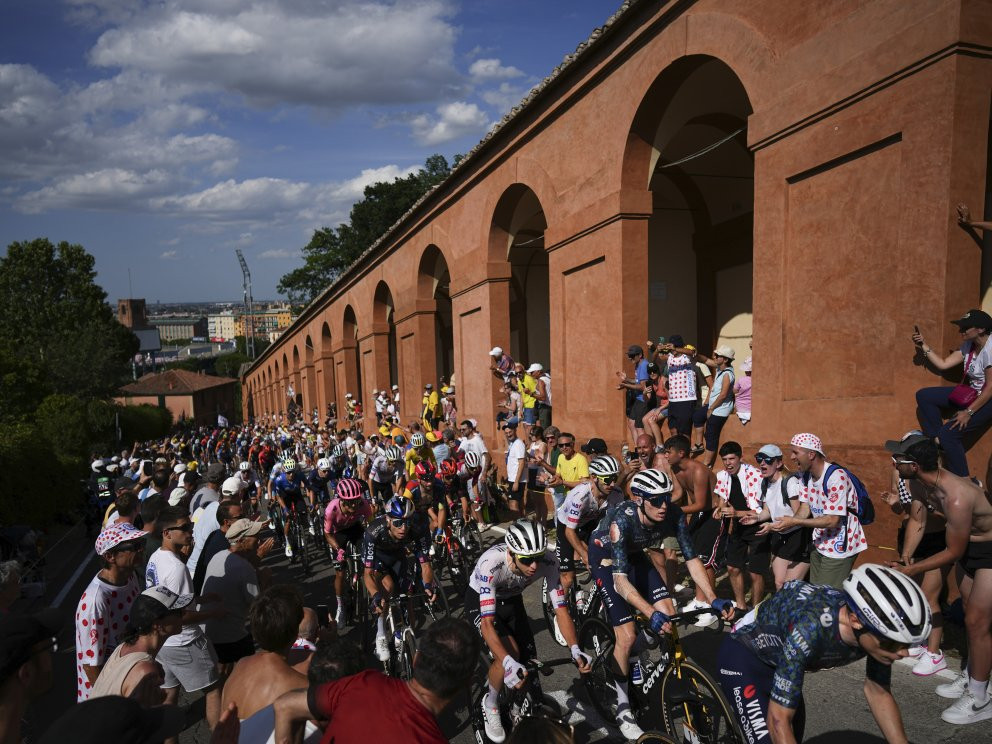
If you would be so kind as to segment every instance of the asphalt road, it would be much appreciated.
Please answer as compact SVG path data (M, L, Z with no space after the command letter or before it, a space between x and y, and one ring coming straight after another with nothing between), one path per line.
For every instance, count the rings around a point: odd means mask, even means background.
M54 605L63 611L65 623L55 661L53 689L32 706L25 722L28 741L34 741L54 719L75 702L74 645L73 621L76 604L85 586L99 568L91 544L77 527L48 555L47 590L39 599L21 601L24 610ZM864 674L864 663L807 675L805 690L807 709L806 742L813 744L867 744L883 741L871 716L861 690ZM909 738L915 744L992 742L992 721L965 727L944 724L938 715L948 703L932 692L943 679L914 677L906 665L897 665L893 677L893 688L900 704ZM576 728L576 742L622 741L614 727L601 719L591 705L573 665L561 665L542 682L544 690L557 700ZM333 604L330 564L324 559L318 560L311 575L303 579L299 568L273 552L265 561L272 568L277 582L298 584L310 605ZM540 589L535 585L523 595L532 619L540 658L545 661L563 657L568 653L554 642L546 630L540 608ZM715 672L714 657L721 638L717 632L702 630L685 634L684 646L688 654L711 673ZM474 742L465 703L453 706L442 718L442 727L453 743ZM189 707L189 726L180 738L181 744L206 744L210 735L202 719L202 700L195 696L181 701ZM453 614L461 615L461 603L448 587ZM500 533L492 529L483 535L487 545L500 538ZM342 633L358 642L358 630L349 627ZM728 588L721 584L719 592L726 595Z

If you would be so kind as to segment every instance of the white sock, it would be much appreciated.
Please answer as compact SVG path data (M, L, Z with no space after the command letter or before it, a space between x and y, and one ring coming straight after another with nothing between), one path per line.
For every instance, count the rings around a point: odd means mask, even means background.
M385 619L384 615L380 615L377 620L377 637L385 637Z
M343 600L341 595L336 595L335 594L337 607L339 607L343 606Z
M490 708L498 708L498 693L497 689L493 687L491 683L488 683L488 690L485 702L486 706Z
M629 712L630 708L628 689L628 684L626 679L615 676L613 681L617 692L618 702L617 710L619 715L626 711Z
M980 681L973 678L968 674L968 688L972 696L977 704L981 705L985 703L987 699L988 680Z

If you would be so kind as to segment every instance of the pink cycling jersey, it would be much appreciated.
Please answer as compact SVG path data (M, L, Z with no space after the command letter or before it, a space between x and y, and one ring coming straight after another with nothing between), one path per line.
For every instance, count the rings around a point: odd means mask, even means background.
M363 498L358 508L350 513L343 511L340 498L334 498L326 508L324 518L324 533L329 534L334 534L348 529L371 519L372 513L370 504Z

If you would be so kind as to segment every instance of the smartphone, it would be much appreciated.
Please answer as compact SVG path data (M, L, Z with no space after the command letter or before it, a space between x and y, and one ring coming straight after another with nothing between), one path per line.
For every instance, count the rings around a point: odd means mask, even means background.
M920 334L920 330L918 326L919 325L914 325L914 330L916 334Z
M327 627L330 622L330 618L328 605L324 604L318 604L316 608L316 612L319 627Z
M153 463L147 460L142 463L142 471L145 476L149 476L153 475Z

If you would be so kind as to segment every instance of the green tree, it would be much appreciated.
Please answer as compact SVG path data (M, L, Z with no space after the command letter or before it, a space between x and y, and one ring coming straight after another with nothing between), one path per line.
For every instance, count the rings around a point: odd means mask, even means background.
M365 188L364 197L353 205L348 223L342 223L336 228L325 227L315 230L310 242L303 248L304 265L284 275L279 281L278 291L288 297L292 303L307 304L318 295L413 206L420 197L450 174L450 166L442 155L436 154L427 158L423 168L403 178L372 184Z
M254 339L255 352L256 357L262 354L271 344L267 337L260 336L256 335ZM239 353L247 355L246 336L240 335L235 337L236 350Z
M82 396L107 396L126 379L129 359L139 348L137 337L116 320L113 310L106 301L106 294L95 282L94 259L83 247L63 241L56 246L44 237L32 241L11 243L0 263L0 305L5 309L0 315L0 346L16 350L28 366L42 372L53 392Z

